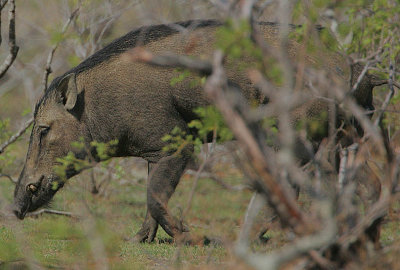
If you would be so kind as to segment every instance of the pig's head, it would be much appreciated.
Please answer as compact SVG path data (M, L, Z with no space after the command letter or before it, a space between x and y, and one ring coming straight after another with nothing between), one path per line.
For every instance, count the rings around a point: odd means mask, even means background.
M63 77L55 79L36 106L34 118L34 122L25 164L20 176L14 192L14 203L13 210L18 218L23 219L27 212L33 211L47 204L58 190L62 187L65 179L61 179L54 171L54 167L59 164L56 159L66 156L72 149L71 143L78 140L83 135L80 120L83 109L83 103L77 89L76 82L74 74L69 74ZM72 169L66 169L66 179L78 173Z

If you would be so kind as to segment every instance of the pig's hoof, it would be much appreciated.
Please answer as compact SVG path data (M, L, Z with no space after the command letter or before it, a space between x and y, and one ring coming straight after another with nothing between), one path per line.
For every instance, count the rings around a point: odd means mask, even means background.
M134 237L129 239L130 242L135 243L142 243L146 242L146 241L148 238L148 234L144 233L143 234L140 230Z
M158 227L158 223L153 219L152 219L147 222L145 222L140 230L134 237L130 239L131 242L136 243L142 243L146 242L149 243L153 242L157 232Z

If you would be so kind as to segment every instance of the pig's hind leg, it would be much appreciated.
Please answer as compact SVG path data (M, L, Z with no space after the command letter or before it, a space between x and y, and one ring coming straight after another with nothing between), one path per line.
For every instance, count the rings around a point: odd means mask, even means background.
M167 206L168 202L175 190L184 171L187 164L193 156L193 146L189 145L169 156L162 157L154 166L150 175L147 190L147 203L148 211L153 219L172 237L177 241L189 241L188 229L176 217L172 216Z

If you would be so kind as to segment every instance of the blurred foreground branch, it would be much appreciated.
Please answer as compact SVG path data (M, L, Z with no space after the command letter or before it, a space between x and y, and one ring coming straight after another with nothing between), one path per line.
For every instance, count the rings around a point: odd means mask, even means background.
M243 240L238 242L235 248L236 254L250 265L256 269L278 269L281 265L294 259L301 255L307 254L308 252L319 248L328 246L334 241L337 231L336 223L332 215L332 207L330 203L326 201L324 202L320 201L320 213L324 220L324 225L321 230L321 231L315 234L301 238L286 247L284 247L280 250L271 252L267 255L261 254L255 254L248 251L248 247Z
M183 67L202 74L209 74L205 87L205 92L221 112L226 123L235 135L256 174L254 185L257 192L263 196L278 215L283 224L287 224L297 233L301 235L313 233L297 240L281 250L273 252L267 255L254 254L248 250L248 240L247 233L251 225L253 213L248 215L243 228L244 232L241 236L235 251L238 256L257 269L277 269L283 264L303 255L308 255L313 262L324 268L332 268L339 262L346 261L345 256L355 243L363 243L366 234L370 238L369 231L376 229L382 219L386 215L389 208L392 196L393 185L398 177L398 159L388 159L388 174L383 182L384 186L381 191L378 201L372 204L364 216L352 216L346 212L348 224L336 224L336 214L332 208L332 202L321 193L312 195L317 212L306 215L298 206L294 197L281 182L276 180L276 176L271 174L267 160L254 131L242 116L240 109L231 104L226 92L234 92L227 79L222 63L223 55L221 51L215 52L213 65L203 61L199 62L195 59L184 56L164 55L154 55L141 49L127 53L128 60L139 61L162 67ZM368 157L363 151L359 151L357 158L350 158L347 151L353 151L354 147L360 148L365 147L367 137L371 137L377 144L378 149L391 152L390 146L376 124L382 120L382 114L378 116L374 125L362 109L351 99L343 99L345 92L337 87L333 87L336 95L336 100L344 100L344 104L353 114L361 124L367 134L363 139L344 150L338 176L339 184L338 192L345 192L353 177L355 172L367 161ZM385 111L393 95L395 83L393 79L394 72L392 68L388 83L390 90L380 110ZM350 209L356 207L348 196L355 193L347 193L337 199L343 201L343 205ZM338 247L341 252L338 258L331 256L330 250ZM324 80L321 86L328 88L333 84L328 80ZM252 209L252 202L249 206L249 213L258 212ZM260 200L253 199L258 202L255 208L259 208ZM318 171L317 178L322 177ZM343 226L345 229L342 233L341 230ZM202 176L196 174L196 178Z
M232 131L239 142L244 152L247 156L255 171L260 178L259 184L265 194L270 205L278 215L283 224L287 224L298 233L302 233L309 232L313 227L310 222L311 218L306 217L304 213L299 208L293 195L289 192L270 174L267 161L252 133L241 116L234 110L225 95L223 89L228 89L228 82L222 66L223 53L217 50L214 56L213 73L208 79L205 86L205 92L213 101L222 114L227 124Z
M137 47L124 54L124 56L127 60L143 62L149 64L162 67L166 67L185 68L198 73L206 76L211 75L212 71L212 65L207 61L202 60L198 59L194 59L191 57L173 54L155 55L148 51L140 47Z

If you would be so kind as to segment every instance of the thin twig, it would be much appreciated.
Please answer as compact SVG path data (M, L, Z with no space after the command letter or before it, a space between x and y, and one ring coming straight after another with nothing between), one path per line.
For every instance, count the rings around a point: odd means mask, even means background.
M11 144L15 142L19 137L23 135L26 130L30 127L34 120L35 119L31 118L26 122L25 122L23 126L21 127L19 131L10 137L6 142L1 145L0 146L0 154L2 154L7 147Z
M1 27L1 12L4 7L8 1L9 0L1 0L0 3L0 46L2 42Z
M394 86L393 82L394 76L394 66L392 62L393 61L390 61L389 72L389 78L388 82L389 86L389 92L386 96L385 100L382 105L378 115L376 119L375 120L374 125L377 127L380 123L387 108L394 94Z
M7 4L8 0L1 0L0 3L0 11L3 9L6 4Z
M392 81L392 82L395 87L399 89L400 89L400 83L396 81L395 82L393 78Z
M342 191L345 181L346 177L347 165L348 153L348 149L346 148L341 151L341 153L342 157L341 157L339 169L338 183L339 187L339 191Z
M123 57L131 61L137 61L146 63L157 66L166 67L173 67L186 68L192 71L198 72L202 75L210 75L212 72L212 65L207 61L202 60L198 59L193 59L192 57L170 54L159 55L155 55L148 51L142 48L137 47L124 54Z
M4 174L0 174L0 178L3 177L5 177L9 179L13 184L17 184L17 181L13 179L10 175Z
M348 108L351 113L357 120L365 132L369 136L364 136L365 140L370 137L377 145L383 145L382 138L380 133L367 116L364 111L356 102L353 98L347 97L347 93L344 93L343 89L339 87L332 87L329 80L321 82L326 89L333 89L336 99L342 102L344 106Z
M383 217L386 215L390 205L390 195L386 193L387 197L381 197L378 202L375 203L358 223L355 227L348 231L339 238L337 242L345 251L348 247L359 239L360 239L360 235L364 234L367 229L378 219Z
M313 250L323 247L329 246L334 241L337 231L336 223L332 215L332 206L330 202L326 201L322 201L319 203L320 209L320 213L324 220L324 225L318 233L301 238L292 244L277 251L270 252L268 255L250 253L246 246L238 244L235 248L235 253L247 263L256 269L278 269L281 265L298 257L306 254Z
M388 36L380 45L377 50L376 50L368 56L364 57L366 58L355 59L351 60L353 64L364 63L365 63L372 60L377 58L378 57L383 53L384 49L384 45L388 43L390 38L392 38L392 36Z
M122 14L120 13L118 14L113 17L109 19L102 29L95 43L97 47L99 45L102 40L104 35L107 30L116 19L118 17Z
M381 86L387 84L389 84L389 80L383 79L381 80L375 80L373 83L374 88L376 86ZM394 80L394 79L393 77L392 82L393 86L399 89L400 89L400 83ZM396 74L396 71L393 71L394 75ZM381 72L385 72L384 70L380 70Z
M48 83L48 78L51 73L52 73L51 64L53 60L54 55L62 39L59 40L52 48L48 56L42 81L43 88L43 92L47 89ZM79 10L79 7L73 11L64 25L61 31L61 36L64 36L70 24L77 15Z
M265 201L262 195L256 192L255 191L248 205L246 213L244 218L244 222L239 236L238 239L238 245L242 245L248 248L249 237L251 230L253 226L254 220L261 209L264 204L265 206Z
M359 85L363 79L366 74L367 74L369 66L371 65L371 61L368 61L364 67L362 71L358 77L356 82L352 87L351 91L347 94L350 95L354 94L356 90L357 90ZM352 69L353 71L353 68Z
M58 211L59 210L45 209L40 209L40 210L33 212L29 213L28 212L26 216L29 217L34 217L39 216L46 213L47 214L51 214L65 216L79 219L80 217L80 216L70 212Z
M15 23L15 0L10 0L9 5L10 5L9 10L9 54L6 58L2 65L0 67L0 78L2 78L5 74L16 58L19 50L19 48L16 44Z
M234 186L230 185L215 175L211 173L204 172L200 174L200 178L207 178L214 181L216 183L225 189L233 191L240 191L247 190L251 190L251 189L250 185L236 185ZM187 170L185 173L189 175L196 176L197 172L198 171Z
M392 196L393 186L396 182L399 176L399 165L400 161L398 157L389 161L388 168L388 174L383 182L378 201L371 206L367 212L363 217L353 228L342 235L337 241L337 242L342 248L347 249L348 247L359 239L361 235L365 233L367 229L371 227L377 220L385 216L388 212Z
M201 175L201 173L204 169L209 160L208 159L207 157L206 157L200 166L196 173L194 182L185 208L182 213L180 220L183 221L184 217L186 216L190 209L195 192L197 185Z

